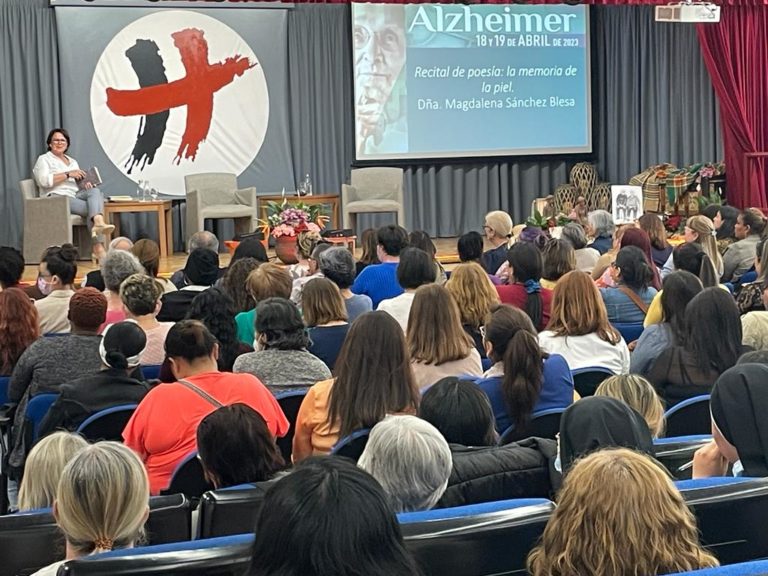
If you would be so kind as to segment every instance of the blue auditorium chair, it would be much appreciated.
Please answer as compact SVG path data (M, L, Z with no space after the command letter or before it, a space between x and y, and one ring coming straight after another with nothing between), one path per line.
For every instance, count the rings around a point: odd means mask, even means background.
M40 425L47 414L51 406L59 396L58 394L48 393L50 394L41 394L31 397L27 405L25 416L31 426L30 430L31 434L31 441L33 445L37 439Z
M644 327L643 323L615 323L611 323L620 333L627 344L634 341L638 340L644 331Z
M692 467L684 466L692 461L695 451L707 444L712 440L712 436L708 434L704 435L692 435L660 438L654 440L654 456L676 479L681 480L690 479L692 472Z
M123 442L122 433L126 425L135 411L137 404L125 404L108 408L100 411L90 416L77 428L77 432L90 442L94 442L102 440Z
M258 514L261 509L266 491L279 480L272 480L253 484L244 484L206 492L201 498L198 508L197 538L210 538L250 532L254 530Z
M768 560L758 560L758 561L735 564L713 568L709 568L673 574L668 576L763 576L768 575Z
M710 396L707 394L689 398L680 402L668 410L664 414L666 425L666 435L669 437L702 434L711 434L711 417L709 404Z
M197 451L193 451L182 460L173 472L169 486L160 493L167 495L174 494L182 494L191 499L197 499L204 493L214 488L206 479Z
M290 425L288 432L285 436L276 439L276 442L281 451L283 458L287 463L291 463L292 451L292 445L298 413L302 403L306 395L307 390L289 390L280 392L275 395L277 401Z
M161 365L143 365L140 367L145 381L160 379L159 378Z
M604 367L595 366L593 367L585 367L571 371L575 389L582 398L594 395L597 388L604 380L614 375L613 371Z
M364 450L370 433L370 429L358 429L345 437L340 439L331 449L331 455L341 456L349 458L357 462Z
M0 406L8 402L8 389L10 381L10 376L0 376Z
M554 439L559 432L560 421L565 408L554 408L551 409L534 412L528 425L521 432L517 432L514 424L503 432L499 441L499 445L504 445L531 437Z

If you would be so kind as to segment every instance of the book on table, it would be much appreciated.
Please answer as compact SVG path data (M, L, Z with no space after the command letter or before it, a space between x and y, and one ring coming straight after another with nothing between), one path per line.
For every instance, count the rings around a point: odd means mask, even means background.
M97 167L94 166L84 171L86 176L77 182L77 183L80 190L86 190L86 185L90 183L93 187L97 187L101 185L102 181L99 171Z

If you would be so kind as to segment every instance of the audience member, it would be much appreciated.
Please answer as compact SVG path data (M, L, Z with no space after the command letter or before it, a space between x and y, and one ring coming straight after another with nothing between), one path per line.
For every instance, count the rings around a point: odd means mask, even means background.
M461 235L457 242L457 250L460 262L465 263L475 262L482 265L483 243L483 236L479 233L475 231L471 231Z
M728 247L737 240L735 233L735 225L740 212L736 207L725 205L714 205L706 206L702 213L713 220L717 233L716 237L717 239L718 251L722 255ZM714 207L714 214L712 210Z
M703 394L709 394L715 381L721 374L734 365L744 349L742 345L742 329L738 311L731 295L726 291L719 288L706 288L689 302L685 311L685 336L682 343L664 350L652 364L647 376L669 408L684 399Z
M741 282L736 288L736 302L741 314L745 314L751 311L758 310L766 310L761 297L765 286L768 286L768 266L763 266L763 262L768 263L768 242L765 238L761 238L756 245L756 256L754 262L754 273L756 276L754 281L746 282L747 275L742 275Z
M436 269L436 273L434 282L440 285L444 285L447 280L447 275L445 270L441 263L436 259L437 250L436 246L427 232L423 231L412 231L408 237L408 243L410 247L421 249L431 257Z
M646 213L638 219L638 226L649 236L652 262L658 269L662 268L671 254L673 249L667 239L667 235L661 218L656 214L650 213Z
M116 406L139 403L150 389L149 385L137 379L131 375L141 363L143 350L146 344L146 335L135 321L126 321L107 326L103 334L99 349L102 365L99 371L79 377L61 385L58 397L49 409L38 430L38 438L60 429L74 431L89 417L103 410Z
M588 235L592 237L594 241L588 246L598 251L601 255L610 250L613 244L613 236L615 229L615 225L612 217L610 213L604 210L596 210L588 213Z
M613 240L611 248L601 255L598 259L591 273L591 278L602 285L607 275L609 282L611 278L606 274L610 265L615 259L616 255L622 246L621 243L625 232L636 227L635 223L630 223L617 226L613 234L612 240Z
M139 261L147 274L158 281L164 293L173 292L177 290L176 286L168 279L159 276L160 249L157 243L153 240L144 238L137 241L133 246L130 251Z
M255 302L248 292L247 287L247 280L250 274L254 270L261 264L257 259L249 257L239 259L235 262L230 264L225 274L217 284L232 300L234 306L235 314L249 311L255 308Z
M265 420L257 411L244 403L235 403L215 410L202 419L196 431L198 454L207 480L217 489L249 483L267 482L275 478L285 467L285 463Z
M0 291L0 376L10 376L20 357L31 344L40 337L39 320L37 310L27 295L19 288L10 287Z
M164 294L162 298L162 307L158 315L158 320L177 322L186 316L189 306L199 293L209 289L217 280L219 276L219 258L217 253L205 248L194 249L189 255L184 270L184 283L177 291Z
M213 233L206 231L201 231L193 233L188 242L188 248L187 250L190 255L196 250L201 249L205 249L215 254L217 258L217 267L218 265L219 240ZM187 276L186 265L184 269L176 271L171 277L171 282L179 289L191 284L195 284L196 280L190 280ZM223 271L217 271L217 277L223 274Z
M324 277L319 265L319 259L324 252L333 247L333 244L322 241L316 243L307 261L308 265L308 271L301 277L294 279L292 283L291 297L290 298L293 303L299 306L301 302L301 295L304 285L311 280Z
M623 249L629 247L635 247L640 250L651 273L651 278L647 284L657 290L661 290L661 278L652 258L650 240L646 232L636 227L630 227L625 230L621 236L619 244L619 251L615 255L608 267L597 282L598 287L616 287L617 285L614 276L614 264L619 252Z
M354 282L356 274L354 258L350 251L343 247L333 247L319 254L319 267L324 276L338 287L344 302L349 322L353 322L359 315L372 310L372 302L369 296L353 293L350 288Z
M488 274L495 275L498 270L507 259L507 254L512 236L513 222L509 214L503 211L497 211L486 213L483 229L486 239L492 248L482 254L481 263Z
M250 273L246 281L246 290L255 304L254 308L245 312L238 313L235 318L238 339L243 343L249 345L255 345L255 331L256 305L265 299L275 297L289 299L291 294L292 282L290 275L284 267L274 263L267 263L261 265Z
M308 329L309 344L308 351L322 360L331 371L333 371L336 360L349 328L346 309L340 291L334 283L325 278L315 278L304 286L302 293L302 313L304 321Z
M265 245L263 241L257 238L250 237L240 241L235 249L229 264L230 267L237 262L242 259L252 258L256 260L261 264L269 261Z
M348 460L341 458L314 458L304 463L276 484L267 494L256 525L257 540L254 548L251 576L369 576L420 576L421 572L405 547L398 522L379 483Z
M361 240L362 254L360 260L356 262L355 276L359 275L366 266L373 264L380 264L377 253L378 240L377 239L377 229L369 228L364 230L361 236Z
M452 468L451 451L445 439L436 428L426 421L410 415L386 416L372 428L367 444L358 462L359 467L371 474L383 487L393 508L396 513L428 510L434 507L447 487Z
M103 292L107 289L103 277L102 268L97 269L89 271L82 280L81 287L91 286ZM119 236L111 240L107 248L107 253L114 251L132 252L134 244L129 238L123 236ZM103 256L100 263L103 268Z
M687 304L703 289L702 283L695 275L682 270L669 274L663 281L663 289L659 300L662 311L663 322L654 323L644 329L631 355L630 362L630 373L646 376L653 363L664 350L683 343L686 331L685 324L686 317L685 312Z
M7 246L0 246L0 291L13 287L19 287L24 271L25 262L21 253L15 248Z
M543 263L540 250L530 243L524 242L517 242L508 250L508 260L510 272L510 284L496 287L502 303L512 305L526 312L537 330L542 330L549 323L552 297L552 291L540 285Z
M613 323L642 323L648 310L650 304L657 292L656 288L652 287L653 272L646 257L640 249L634 246L626 246L620 250L611 266L611 275L616 287L600 288L600 293L606 308L609 321Z
M622 401L635 410L644 418L654 439L662 436L665 429L664 406L655 390L648 380L640 376L632 374L612 376L602 382L595 392L595 396L604 396L614 398Z
M65 333L69 331L69 321L68 317L69 301L74 293L73 285L77 269L77 250L71 243L47 248L40 259L37 286L44 297L34 302L39 316L41 334L56 333Z
M716 241L716 231L714 223L704 215L701 214L689 217L687 221L684 232L684 237L685 243L699 243L710 260L714 269L714 275L717 280L723 275L723 260L719 253ZM662 278L676 269L676 264L674 260L674 255L679 246L668 259L662 270ZM753 244L751 254L754 255L754 246Z
M766 227L766 219L761 210L757 208L748 208L739 214L734 228L737 241L730 245L722 256L723 264L722 281L729 281L738 282L743 274L750 270L754 263L756 247Z
M550 238L544 246L542 250L542 257L543 261L541 277L541 286L549 289L553 289L559 279L565 274L576 269L576 264L575 251L569 241L558 239Z
M297 250L296 254L298 262L289 266L288 270L293 280L309 275L311 273L309 260L317 244L322 241L320 232L306 230L299 233L297 237Z
M105 322L100 328L101 332L106 325L122 321L126 318L124 307L120 294L120 287L124 280L135 274L141 274L145 272L137 258L129 252L121 250L110 250L101 262L101 269L106 289L104 293L108 304Z
M481 328L489 321L491 308L500 302L498 294L487 274L477 262L468 262L459 265L452 271L451 276L446 284L446 288L452 296L458 306L463 329L473 340L475 347L480 354L482 359L486 357L485 349L482 341Z
M360 428L370 428L389 414L402 413L415 413L420 397L414 381L403 331L392 317L384 312L375 311L361 315L352 325L335 365L336 379L320 381L309 389L298 414L293 443L293 461L298 462L312 455L327 454L339 439Z
M440 379L447 376L460 376L479 377L482 373L481 357L475 348L472 340L462 328L458 306L447 289L436 284L429 284L416 289L407 329L407 339L414 379L417 387L423 392Z
M146 472L139 459L131 450L116 442L101 442L81 449L65 467L58 485L54 506L56 521L66 540L66 558L36 572L33 576L55 576L59 568L65 561L122 548L132 548L143 537L143 528L149 514L149 489Z
M20 512L32 511L52 507L56 496L56 490L63 471L69 461L82 449L88 446L88 442L79 435L66 432L57 432L47 436L36 443L30 452L27 460L25 473L20 484L18 506Z
M540 541L528 556L528 572L533 576L626 576L632 574L670 574L719 565L717 559L701 546L694 515L666 472L650 458L627 449L612 449L592 454L575 464L557 498L557 507L548 522Z
M589 367L601 367L609 369L615 373L627 373L629 369L629 351L625 342L617 330L610 325L604 303L597 288L589 277L577 270L564 275L556 287L553 294L551 318L546 330L539 333L539 342L542 350L551 354L559 354L563 356L571 370Z
M379 303L383 300L397 296L403 293L403 289L397 281L397 271L401 253L407 246L407 232L401 227L394 225L387 225L378 229L376 234L377 242L376 253L380 264L373 264L366 266L364 270L359 272L351 289L356 294L362 294L370 296L374 310L378 308Z
M600 252L594 248L587 246L588 240L582 224L571 222L562 227L561 238L570 243L574 250L575 264L575 269L590 274L595 266L600 256Z
M500 434L514 424L516 430L525 430L534 412L555 408L565 408L574 401L574 386L568 364L562 355L546 353L538 344L536 331L527 315L512 306L500 305L492 313L490 321L485 325L485 343L487 355L495 363L476 384L488 395L493 409L497 430Z
M233 301L221 288L213 287L198 294L191 303L185 317L188 320L199 320L206 326L218 343L218 356L217 361L218 369L222 372L231 372L236 359L240 356L253 351L253 347L238 341L236 334L235 313Z
M317 382L331 377L331 372L324 362L319 358L307 351L309 344L308 334L298 308L289 300L282 298L268 298L259 303L256 309L256 351L241 355L235 362L233 372L252 374L274 394L288 390L305 390Z
M119 294L126 314L126 318L136 321L146 335L146 346L142 355L142 364L147 365L161 365L165 358L164 343L168 332L173 325L173 322L158 322L157 315L161 306L161 298L164 293L163 288L155 278L144 274L134 274L125 279L121 285Z
M180 461L195 449L197 428L201 420L216 408L242 401L259 412L267 423L271 434L282 437L288 432L289 424L276 400L254 376L247 374L232 374L219 372L217 362L219 346L214 337L201 321L185 320L176 324L169 332L165 342L166 353L177 382L158 385L149 392L139 405L123 432L124 443L137 453L145 464L149 476L152 494L157 494L169 484L173 472Z
M764 364L768 364L768 349L761 349L759 350L753 350L742 354L737 361L737 365L751 363Z
M400 325L405 333L408 326L408 320L416 289L427 284L434 283L435 275L434 263L427 253L417 248L408 247L403 250L396 271L398 284L404 291L399 295L392 298L381 300L376 309L389 313Z
M741 317L742 333L742 342L744 346L760 350L768 350L768 305L765 310L757 310L749 312ZM764 303L768 301L768 283L761 294Z

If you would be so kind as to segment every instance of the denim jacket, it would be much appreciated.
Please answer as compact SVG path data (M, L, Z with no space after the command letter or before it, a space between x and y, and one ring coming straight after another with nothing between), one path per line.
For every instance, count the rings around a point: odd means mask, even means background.
M600 292L606 307L609 321L613 323L642 323L645 317L645 312L641 310L633 300L619 288L601 288ZM641 300L649 306L657 292L656 288L650 287L637 293Z

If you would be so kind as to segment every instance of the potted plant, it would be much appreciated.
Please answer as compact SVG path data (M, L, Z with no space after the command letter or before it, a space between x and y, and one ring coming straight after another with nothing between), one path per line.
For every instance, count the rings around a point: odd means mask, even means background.
M267 204L268 217L267 222L262 224L270 230L270 234L275 240L275 252L279 259L286 264L293 264L298 262L297 249L297 243L298 235L302 232L309 231L320 232L324 227L329 217L323 214L323 207L319 205L308 205L302 202L294 202L290 203L284 198L280 203L272 201Z

